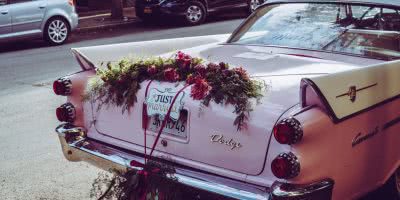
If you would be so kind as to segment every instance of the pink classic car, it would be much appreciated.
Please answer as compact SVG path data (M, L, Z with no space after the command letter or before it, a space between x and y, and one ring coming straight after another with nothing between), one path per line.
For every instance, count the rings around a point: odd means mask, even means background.
M60 78L53 83L55 94L66 96L68 101L57 109L57 118L64 123L56 128L65 157L70 161L86 161L103 169L128 170L140 170L151 150L151 158L167 165L175 166L173 175L180 184L225 197L236 199L328 199L340 200L360 198L379 188L386 191L384 199L398 199L400 190L400 63L400 10L400 2L396 0L318 1L270 0L249 17L230 35L217 35L128 43L72 49L83 71ZM136 103L126 112L121 112L121 107L112 105L99 107L98 97L83 101L82 97L88 87L88 80L96 76L96 71L107 68L100 63L116 63L130 56L146 58L157 56L168 59L178 49L190 56L203 58L207 62L225 62L233 66L242 66L252 78L263 82L265 87L259 103L254 103L245 128L239 129L233 124L236 116L232 105L222 105L212 101L206 106L199 106L200 102L190 97L190 88L178 83L143 80L136 95ZM166 112L153 106L166 106L170 110L167 116L175 119L174 123L160 124L155 117ZM171 104L178 104L173 110Z

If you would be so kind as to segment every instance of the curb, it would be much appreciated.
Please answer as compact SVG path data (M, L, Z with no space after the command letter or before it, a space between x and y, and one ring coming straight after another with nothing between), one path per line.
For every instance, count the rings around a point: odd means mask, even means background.
M86 27L79 28L79 27L74 31L78 33L85 32L93 31L97 30L101 30L113 28L121 28L126 26L131 25L135 23L140 21L140 20L136 18L132 18L126 21L122 21L108 24L98 25Z
M80 19L78 20L84 20L94 18L100 17L104 17L111 16L111 13L99 13L95 15L82 16L78 18Z

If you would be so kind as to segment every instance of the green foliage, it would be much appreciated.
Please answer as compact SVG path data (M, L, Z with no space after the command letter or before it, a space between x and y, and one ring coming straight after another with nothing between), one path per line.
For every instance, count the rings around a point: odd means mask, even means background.
M172 58L163 58L159 57L146 59L138 59L132 60L124 59L116 63L108 63L104 69L97 69L96 76L89 81L89 88L83 98L84 101L93 100L99 102L98 110L104 105L115 105L121 107L123 112L129 110L134 106L138 99L136 95L140 88L140 83L146 80L153 80L169 82L185 82L190 85L193 84L191 91L191 95L194 100L202 100L203 105L208 106L211 100L218 104L232 104L235 108L234 113L238 115L234 122L238 129L246 127L246 121L252 108L250 98L260 99L262 96L263 83L250 79L246 71L242 67L230 69L228 64L224 63L209 63L205 66L201 58L193 58L186 54L179 52Z

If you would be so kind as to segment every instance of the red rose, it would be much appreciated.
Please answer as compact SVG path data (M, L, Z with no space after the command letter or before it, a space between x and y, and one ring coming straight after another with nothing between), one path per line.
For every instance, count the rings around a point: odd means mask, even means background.
M205 79L204 79L199 78L195 80L195 84L192 86L191 93L191 97L195 100L200 100L204 98L207 94L210 89L210 87Z
M222 74L226 77L230 77L232 75L232 71L227 69L226 69L222 71Z
M250 79L248 74L246 70L241 67L238 67L233 69L235 73L239 75L239 77L245 80L249 80Z
M158 174L160 171L160 169L158 168L154 168L150 171L153 173Z
M152 76L156 74L158 71L155 65L151 65L151 66L147 68L147 70L148 74Z
M182 59L186 56L185 55L183 52L179 51L176 53L176 59Z
M171 82L176 82L179 78L179 74L175 71L177 70L172 68L168 68L164 70L164 76L165 80Z
M205 78L207 71L206 67L204 65L200 64L198 66L197 64L194 68L194 72L195 70L196 75L198 75L204 78Z
M179 67L185 70L188 70L190 67L192 61L192 57L180 51L178 51L175 57L177 64L178 62Z
M207 70L212 72L216 72L216 71L220 70L220 66L214 63L209 63L207 66Z
M220 61L219 66L221 70L228 69L229 67L227 66L229 65L223 62L221 62Z
M196 78L195 77L193 74L189 74L191 75L188 75L186 80L186 84L190 85L194 83L195 83Z
M123 79L117 79L116 83L119 85L123 85L125 82L125 80Z

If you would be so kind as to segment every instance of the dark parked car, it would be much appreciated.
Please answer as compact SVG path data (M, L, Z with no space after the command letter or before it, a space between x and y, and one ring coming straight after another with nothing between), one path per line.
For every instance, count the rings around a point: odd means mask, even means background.
M246 9L249 13L253 12L258 6L262 4L265 0L136 0L136 15L143 20L147 20L162 16L177 16L182 18L187 24L192 25L196 25L202 23L206 18L209 13L219 11L234 9L238 8L242 8Z

